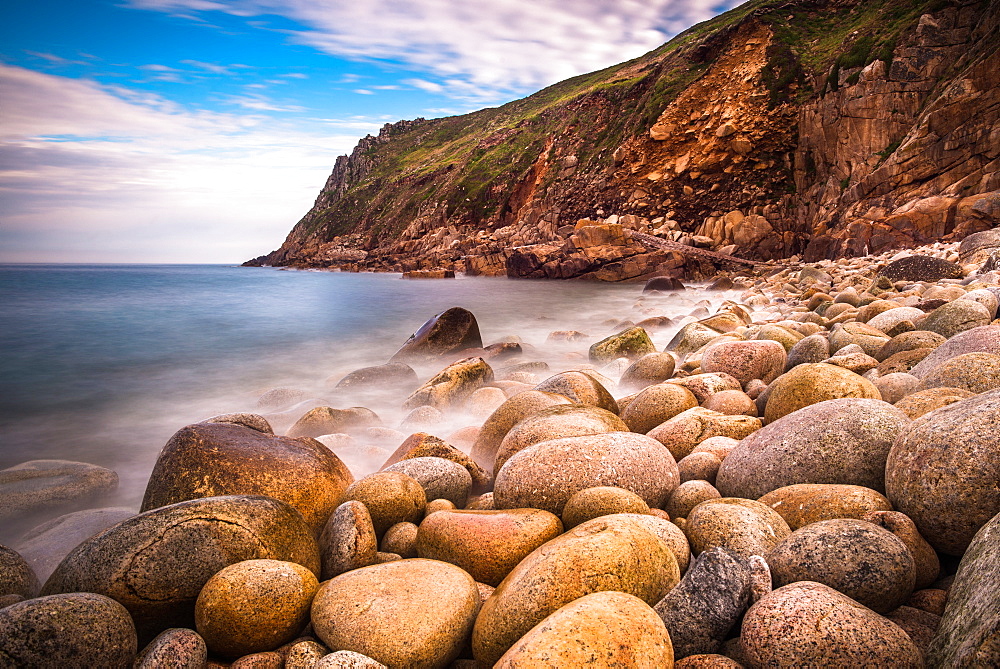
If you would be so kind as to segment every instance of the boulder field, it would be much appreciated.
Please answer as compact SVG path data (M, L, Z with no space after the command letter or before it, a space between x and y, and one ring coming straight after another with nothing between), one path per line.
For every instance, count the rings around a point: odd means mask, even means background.
M473 313L455 307L427 321L384 366L353 370L330 383L329 406L301 406L302 391L271 388L249 409L178 427L150 473L141 509L87 509L84 503L117 482L115 473L82 463L35 461L0 472L2 513L77 506L0 549L0 666L203 667L315 669L342 667L762 667L785 666L1000 667L1000 318L1000 272L960 256L958 245L937 244L892 255L757 267L723 276L727 291L698 293L662 281L637 294L634 313L611 314L589 334L555 330L544 344L507 341L485 345ZM358 406L374 389L394 396L394 408Z

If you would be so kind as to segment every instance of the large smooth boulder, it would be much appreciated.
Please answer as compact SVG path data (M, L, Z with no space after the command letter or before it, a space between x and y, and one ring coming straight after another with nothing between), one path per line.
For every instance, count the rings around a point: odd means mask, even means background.
M446 668L461 652L480 607L480 596L473 578L459 567L443 562L418 558L401 560L366 567L342 574L322 584L312 604L311 619L316 635L333 651L347 650L359 653L391 667Z
M996 438L1000 431L1000 390L993 390L935 410L915 420L901 434L889 453L885 468L885 493L897 510L903 512L914 521L920 532L935 549L946 554L960 556L979 529L1000 511L1000 449Z
M500 444L492 469L497 473L512 456L530 446L551 439L629 431L629 425L612 412L591 405L579 404L553 406L542 410L526 418L510 429Z
M961 266L943 259L931 256L917 255L910 255L891 262L879 270L876 277L884 277L891 282L902 281L924 281L933 282L949 278L962 278Z
M620 413L619 408L614 398L604 385L595 377L583 371L566 371L550 377L535 386L534 390L550 393L554 393L568 397L572 402L596 406L616 414Z
M633 595L650 605L660 600L679 580L680 575L675 558L665 543L646 527L627 516L615 515L591 520L542 545L522 560L484 603L473 629L472 646L475 659L485 666L493 666L512 645L546 617L570 602L591 593L613 590Z
M105 596L88 592L76 592L41 597L15 603L0 610L0 665L7 667L107 667L117 669L131 667L137 650L136 631L128 612L121 604Z
M1000 590L997 586L1000 581L1000 513L985 524L976 534L966 550L948 594L947 604L936 634L927 651L928 667L981 667L1000 666Z
M735 415L728 415L702 407L695 407L686 410L667 420L648 431L647 435L663 444L677 461L690 455L697 445L708 438L720 436L741 440L761 428L761 422L758 418L741 414Z
M17 552L0 544L0 597L15 595L25 599L30 599L37 594L40 586L38 578L26 560Z
M951 337L945 342L936 347L933 352L926 357L909 372L914 376L923 379L941 364L963 354L980 352L996 354L1000 354L1000 325L986 325L961 332Z
M389 362L424 359L439 356L469 348L481 348L483 344L476 318L470 311L459 307L453 307L430 318L415 332L410 337L392 357Z
M185 628L171 628L161 633L141 650L132 665L133 669L160 669L167 666L173 669L202 669L207 666L208 656L208 650L204 640L193 630Z
M916 577L915 562L906 545L892 533L872 523L854 519L836 519L815 522L798 529L785 538L764 557L770 567L775 588L806 579L825 584L880 613L888 613L904 603L913 591Z
M298 511L286 503L264 496L224 496L191 500L151 510L128 519L84 542L67 556L44 585L41 593L45 595L72 592L93 592L111 597L126 607L134 620L141 640L147 640L169 627L194 627L194 602L205 582L225 566L248 559L265 558L295 562L318 574L320 565L319 552L312 530Z
M647 436L628 432L617 432L604 434L553 439L535 444L515 454L497 473L493 497L495 508L504 509L531 507L543 509L561 516L564 505L573 494L587 488L598 486L616 486L636 493L651 507L661 508L670 492L680 484L677 465L669 451L659 442Z
M809 581L801 581L781 587L766 595L753 605L744 617L740 638L746 661L750 666L853 667L871 666L916 669L924 666L922 654L900 627L861 604L825 585Z
M897 408L877 400L848 398L829 400L808 406L769 424L741 441L723 461L716 478L716 486L723 495L756 499L773 490L786 486L803 483L829 483L859 485L881 492L885 491L885 463L890 449L897 438L910 424L908 416Z
M380 537L393 525L400 522L417 523L422 519L427 502L426 493L418 481L402 472L392 471L384 471L369 475L350 485L344 496L345 501L358 501L365 505L370 515L375 532Z
M598 657L602 666L634 666L640 661L652 667L673 667L673 656L671 639L663 622L648 604L635 596L622 592L604 591L586 595L563 606L546 617L514 644L494 666L498 669L512 669L522 667L548 668L594 666Z
M80 504L111 492L117 488L119 479L114 471L91 464L61 460L32 460L0 471L0 522L12 522L26 512L75 504Z
M638 391L650 385L662 382L670 378L674 374L676 362L673 356L668 353L654 352L643 356L633 362L623 373L618 383L620 389L628 391Z
M512 427L529 416L543 409L557 405L573 404L572 400L561 394L536 390L526 390L510 397L485 420L470 451L470 456L479 466L491 471L501 442Z
M479 494L492 487L492 476L472 458L464 452L444 441L430 434L420 432L409 435L380 467L379 471L383 471L393 464L409 459L431 457L447 459L460 465L468 471L472 481L472 492Z
M698 400L691 391L684 387L673 383L658 383L648 386L636 395L621 412L621 418L631 431L644 434L656 426L686 410L698 406Z
M937 387L917 391L902 398L896 402L895 406L906 413L911 419L915 419L937 409L974 396L976 393L960 388Z
M924 349L933 349L948 340L937 333L924 330L914 330L898 334L884 344L882 348L873 356L880 362L884 361L899 353Z
M327 519L340 502L353 477L345 464L331 451L316 440L308 438L296 439L268 434L241 425L217 423L200 423L185 427L174 434L161 451L148 481L141 509L145 511L187 500L228 495L264 495L288 503L300 512L317 535Z
M870 381L844 368L822 362L813 364L800 364L776 379L769 388L764 417L766 423L771 423L800 409L824 401L843 398L856 398L882 400L879 391Z
M494 379L492 368L481 357L472 357L452 363L413 392L403 403L403 410L409 410L421 406L429 405L441 410L459 406L476 390Z
M419 385L417 374L410 366L399 362L392 362L381 365L360 368L351 372L338 381L336 385L336 389L369 390L390 387L404 391L409 391Z
M472 479L468 470L454 461L437 457L420 457L402 460L387 467L383 471L393 471L403 473L417 481L424 489L426 500L447 499L459 507L464 506L469 496L472 486Z
M655 353L656 349L645 329L638 327L633 327L594 343L589 350L589 358L591 362L599 364L606 363L619 358L634 360L651 353Z
M382 422L375 413L365 407L353 407L346 409L337 409L327 406L319 406L311 409L301 416L286 432L286 436L294 438L305 437L319 437L324 435L345 433L373 426L379 426Z
M328 520L319 538L319 545L321 557L321 579L326 580L345 572L375 563L378 550L378 540L370 514L366 506L361 501L349 500L338 506Z
M1000 355L996 354L978 352L960 355L944 362L927 374L923 380L923 388L947 387L963 389L977 394L1000 387Z
M825 520L847 518L862 519L872 511L892 511L892 505L884 495L872 489L857 485L837 484L814 484L805 483L786 486L770 491L757 500L769 506L785 519L791 529L796 530L809 524Z
M770 340L721 342L711 345L702 354L701 367L704 372L726 372L735 378L744 386L753 379L759 379L768 384L783 372L787 361L786 349L780 343Z
M695 555L719 546L745 557L764 556L791 532L786 522L771 508L755 500L725 497L718 499L710 499L695 506L688 515L684 530Z

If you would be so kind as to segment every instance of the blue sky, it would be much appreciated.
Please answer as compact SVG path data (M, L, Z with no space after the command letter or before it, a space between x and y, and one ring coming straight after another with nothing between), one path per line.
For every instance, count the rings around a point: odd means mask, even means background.
M730 0L490 0L74 0L8 0L0 8L0 262L239 262L276 248L292 226L310 207L338 155L349 153L359 138L397 119L459 114L519 98L557 81L642 55L687 27L738 4Z

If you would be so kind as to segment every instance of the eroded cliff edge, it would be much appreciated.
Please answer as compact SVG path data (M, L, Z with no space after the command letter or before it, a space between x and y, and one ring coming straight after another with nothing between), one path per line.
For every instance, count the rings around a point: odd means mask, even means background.
M476 274L614 280L698 273L709 260L644 242L631 231L750 259L773 259L797 255L808 261L909 247L941 239L956 239L1000 224L1000 1L856 2L852 0L766 2L755 0L689 30L642 58L557 84L523 100L462 116L387 124L377 136L364 137L350 156L341 156L315 204L278 249L247 264L387 270L446 268Z

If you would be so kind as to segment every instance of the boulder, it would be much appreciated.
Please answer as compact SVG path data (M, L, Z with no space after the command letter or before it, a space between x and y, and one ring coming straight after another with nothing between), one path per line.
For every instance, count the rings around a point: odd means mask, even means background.
M381 537L389 527L399 522L409 522L418 523L423 517L427 499L423 488L417 480L401 472L385 471L374 473L359 480L349 486L344 496L345 501L355 500L364 504L370 515L377 536Z
M941 387L962 389L977 394L1000 387L1000 354L977 352L960 355L943 362L923 377L923 388L937 388Z
M990 311L984 305L972 300L956 299L941 306L929 313L920 326L929 331L935 332L947 338L951 338L958 333L989 325L992 319Z
M995 587L1000 580L1000 513L981 527L974 537L960 563L953 583L948 592L948 601L938 629L927 651L928 667L987 667L1000 665L1000 646L997 642L1000 631L1000 588Z
M488 417L477 435L469 456L481 467L491 471L496 458L497 451L503 439L511 428L525 418L545 408L557 405L574 403L567 397L560 394L535 390L528 390L510 397Z
M924 330L913 330L896 335L882 346L883 347L873 356L881 362L900 352L921 349L934 349L947 339L937 333Z
M784 326L773 324L767 324L762 326L751 338L754 340L766 340L775 341L782 345L787 352L791 350L797 342L804 338L803 334Z
M351 500L339 505L327 521L319 538L319 545L321 560L321 579L326 580L345 572L373 564L378 550L378 539L367 507L361 501Z
M616 414L619 413L619 409L613 397L600 381L590 374L582 371L567 371L552 376L535 386L535 390L562 395L569 398L572 402L596 406Z
M404 440L382 465L380 471L387 469L391 465L409 459L429 457L442 458L457 463L466 469L472 479L472 492L478 494L492 487L492 476L467 454L435 436L425 433L414 433ZM431 496L429 500L435 499Z
M897 401L895 406L908 415L912 421L934 410L974 396L976 394L964 389L943 387L938 387L925 390L921 390L911 394Z
M379 417L369 409L362 407L353 407L346 409L337 409L326 406L319 406L311 409L299 418L286 432L286 437L318 437L323 435L344 433L369 427L382 425Z
M820 333L801 338L788 352L784 371L788 371L799 365L820 363L830 357L830 346L828 338Z
M732 416L743 415L757 417L758 411L755 401L744 392L736 390L724 390L714 394L704 402L703 408Z
M996 354L1000 354L1000 325L987 325L962 332L949 338L912 369L910 373L918 378L922 379L944 362L963 354L980 352Z
M923 590L936 582L940 574L940 561L937 554L927 541L922 537L911 519L901 512L888 510L881 510L868 513L861 519L885 529L893 534L905 544L914 561L916 574L915 579L914 590ZM912 603L912 599L907 602Z
M738 498L709 499L699 504L689 513L684 531L691 544L692 552L696 555L718 546L726 548L741 556L766 555L774 546L791 532L787 524L773 509L757 501Z
M619 513L648 514L650 509L647 503L635 493L624 489L610 486L597 486L579 491L571 496L564 507L562 514L562 520L566 528L570 529L588 520L602 516Z
M195 604L195 619L197 632L204 640L212 653L231 658L236 658L253 653L273 650L295 639L308 622L310 604L319 586L316 576L309 570L298 564L278 560L256 559L229 565L212 576L201 589Z
M892 505L884 495L872 489L857 485L835 484L811 484L805 483L785 486L771 491L760 497L758 501L771 507L785 520L793 531L815 522L837 519L862 519L874 511L892 511Z
M761 428L761 423L758 418L745 415L727 415L701 407L695 407L684 411L649 430L647 435L663 444L671 453L676 460L686 457L702 440L717 436L723 436L741 440Z
M694 453L692 452L677 461L681 482L700 480L714 484L721 461L715 454L704 452Z
M389 669L385 665L363 654L350 651L343 650L330 653L324 656L314 665L312 669Z
M838 591L880 613L887 613L905 602L914 589L916 573L914 560L906 545L892 533L872 523L854 519L835 519L815 522L796 530L786 537L765 556L776 587L807 580L822 583Z
M653 352L643 356L633 362L623 373L618 383L619 388L626 391L638 391L650 385L660 383L670 378L674 372L676 363L674 357L668 353Z
M148 640L168 627L193 627L195 600L205 582L225 566L248 559L263 558L295 562L315 573L319 572L319 550L311 529L299 512L286 503L264 496L224 496L185 501L151 510L128 519L84 542L67 556L44 585L42 591L44 595L72 592L93 592L111 597L123 605L133 617L141 640Z
M889 451L896 439L910 424L909 418L899 409L878 400L846 398L826 401L808 406L771 423L743 440L724 460L716 478L716 486L723 495L756 499L773 490L798 483L829 483L859 485L881 492L885 491L885 464Z
M673 383L659 383L645 387L621 412L621 419L627 427L624 429L644 434L653 428L686 410L698 407L698 400L687 388Z
M40 586L38 578L26 560L17 552L0 544L0 597L11 595L17 595L24 599L30 599L36 596Z
M400 560L366 567L342 574L322 584L312 604L311 617L315 633L328 648L357 652L391 667L431 668L448 666L461 652L480 607L480 595L471 576L456 566L443 562L418 558Z
M650 353L655 353L656 349L649 337L648 333L642 327L633 327L606 338L592 345L589 350L589 358L591 362L598 364L606 363L619 358L626 358L630 360L636 360Z
M493 370L482 358L474 357L465 359L452 363L413 392L403 403L403 409L408 410L419 406L428 405L443 410L461 405L470 394L483 385L493 381Z
M664 351L673 352L680 356L684 356L697 350L723 334L699 322L694 322L683 326L667 345Z
M472 479L467 469L457 463L447 459L435 457L422 457L405 459L387 467L382 471L393 471L405 474L416 480L423 487L427 500L447 499L459 507L464 506L469 496L472 486Z
M75 592L41 597L15 603L0 610L0 664L11 667L92 667L131 668L137 649L136 631L128 612L122 605L110 598L90 592Z
M703 501L722 498L720 494L714 485L705 480L689 480L683 482L672 492L664 506L664 510L674 519L687 517L692 509Z
M825 401L843 398L881 399L877 389L870 381L846 369L825 363L798 365L775 380L769 390L764 416L766 423L771 423L800 409Z
M917 255L910 255L891 262L879 270L875 277L884 277L891 282L902 281L917 282L921 281L934 282L944 279L953 278L959 278L963 276L961 266L943 259L931 256Z
M787 361L787 354L784 347L779 343L771 340L759 340L757 341L732 341L716 343L708 347L702 355L701 366L703 372L725 372L734 377L744 386L751 380L759 379L768 384L783 372Z
M668 450L656 440L646 436L628 432L604 434L553 439L535 444L515 454L497 473L494 491L494 504L497 509L540 508L560 515L568 499L575 493L594 486L616 486L636 493L651 507L661 507L669 494L679 483L676 463Z
M741 390L741 384L737 379L725 372L713 372L696 374L689 376L670 379L667 383L679 385L687 389L694 394L699 403L703 403L715 393L730 390Z
M208 651L204 639L193 630L185 628L170 628L156 636L138 655L132 665L133 669L159 669L165 667L169 667L177 669L202 669L207 666L208 658Z
M716 652L750 603L750 569L745 558L725 548L717 547L702 552L677 586L655 605L655 610L665 624L678 659L692 655Z
M360 368L351 372L339 380L336 384L337 389L364 390L383 389L389 387L403 391L409 391L418 386L419 382L416 372L408 365L400 362L392 362L381 365Z
M474 657L482 666L492 666L520 639L545 618L566 604L594 592L617 591L633 595L650 605L658 601L680 580L675 558L664 542L629 515L616 515L598 518L584 523L542 545L522 560L484 603L473 629L472 644Z
M741 645L749 666L788 666L847 667L868 666L918 668L924 666L921 653L901 628L863 605L827 586L809 581L802 581L781 587L766 595L750 608L744 618L740 637Z
M995 250L1000 249L1000 229L993 229L975 233L964 238L959 247L959 259L962 264L980 264L986 261Z
M566 604L547 616L513 644L494 666L498 669L513 669L517 667L576 667L593 665L598 657L603 666L633 666L638 660L656 667L670 667L673 663L671 639L663 622L645 601L624 592L603 591L586 595Z
M995 484L1000 478L1000 451L997 447L997 435L1000 431L1000 390L993 390L938 409L915 420L902 432L889 453L885 468L885 492L895 508L911 518L924 538L939 552L957 556L962 555L975 533L1000 510L1000 491Z
M459 510L441 511L428 515L419 526L416 549L420 557L448 562L459 566L480 582L495 586L526 556L539 546L561 534L564 528L558 517L548 512L537 509L510 509L506 510Z
M892 338L884 332L866 324L855 322L848 322L843 324L837 324L830 332L829 337L831 353L835 353L841 349L852 344L860 346L864 353L872 357Z
M0 522L11 522L27 512L83 503L114 491L118 485L118 476L114 471L91 464L61 460L32 460L0 471Z
M897 372L893 372L872 380L885 402L894 404L905 397L917 391L921 388L921 383L919 379L907 373Z
M341 501L354 476L334 453L317 441L308 437L297 439L266 434L241 425L200 423L183 428L173 435L161 451L148 481L141 508L145 511L187 500L226 495L265 495L290 504L301 513L315 533L319 533L329 516Z
M554 406L541 410L526 418L510 429L499 446L495 461L492 466L494 472L498 473L503 466L512 456L530 446L551 439L629 431L629 426L615 414L591 405L571 404Z
M403 558L417 558L416 546L417 542L418 528L416 524L408 522L400 522L392 526L385 532L380 545L380 551L384 553L395 554Z
M397 362L409 360L417 360L441 356L468 348L482 347L483 343L475 316L467 310L459 307L452 307L430 318L413 334L391 358L389 362Z

